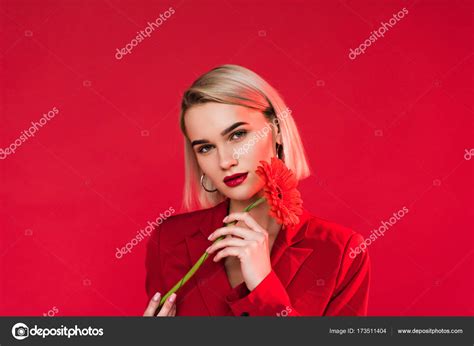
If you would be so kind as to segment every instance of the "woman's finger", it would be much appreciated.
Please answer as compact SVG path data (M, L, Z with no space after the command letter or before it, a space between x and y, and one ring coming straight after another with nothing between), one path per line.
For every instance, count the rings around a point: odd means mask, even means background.
M230 256L234 256L240 258L243 253L245 253L241 250L244 248L240 247L226 247L226 248L217 253L218 254L214 257L213 261L216 262L223 258Z
M226 238L224 239L219 241L210 246L209 247L206 251L209 255L210 254L215 251L224 247L231 246L240 247L248 245L249 241L238 238Z
M261 227L253 217L247 212L242 212L238 213L232 213L230 214L224 219L226 223L229 223L233 221L242 221L251 229L257 232L264 233L268 232L267 231Z
M225 227L219 228L211 234L208 238L211 241L216 239L224 235L231 235L239 237L246 240L259 240L261 236L261 234L254 231L253 230L240 227L236 226L227 226Z
M157 316L159 317L162 316L168 316L169 313L172 307L175 303L176 298L176 294L174 292L165 302L162 307Z
M148 316L146 317L154 316L159 305L160 299L161 299L161 295L158 291L152 298L149 303L145 311L143 316Z
M173 305L169 314L168 313L168 317L174 317L176 314L176 304L173 304Z

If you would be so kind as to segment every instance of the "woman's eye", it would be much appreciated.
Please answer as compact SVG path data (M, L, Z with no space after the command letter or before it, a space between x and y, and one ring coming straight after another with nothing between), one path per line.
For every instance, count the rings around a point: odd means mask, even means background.
M209 146L211 145L203 145L205 146L201 146L198 150L199 153L206 153L209 151L204 149L211 147Z
M238 136L235 138L239 139L238 138L244 137L247 132L248 131L242 130L240 130L235 132L231 135L231 139L235 137L233 136Z
M245 130L239 130L232 133L232 135L230 137L231 140L235 139L239 139L243 137L247 134L247 131ZM208 152L209 152L210 149L212 149L212 145L204 145L200 147L199 146L198 153L204 154Z

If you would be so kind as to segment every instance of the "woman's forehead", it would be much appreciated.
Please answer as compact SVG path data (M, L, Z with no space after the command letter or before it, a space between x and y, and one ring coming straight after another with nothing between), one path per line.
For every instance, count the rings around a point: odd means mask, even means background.
M219 135L225 129L237 122L245 122L252 126L258 126L266 121L262 113L257 110L252 109L242 106L236 105L232 105L211 102L191 107L186 113L185 118L185 124L189 137L195 139L192 137L201 137L206 135L211 136Z

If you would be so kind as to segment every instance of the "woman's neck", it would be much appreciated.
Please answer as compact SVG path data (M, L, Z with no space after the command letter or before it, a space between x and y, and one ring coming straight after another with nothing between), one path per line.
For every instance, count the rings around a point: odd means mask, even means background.
M275 239L282 226L278 224L274 218L269 215L269 211L270 209L266 201L261 203L248 212L262 228L268 231L270 237ZM232 200L231 198L229 205L229 214L237 212L243 212L245 208L255 201L261 197L257 195L246 201Z

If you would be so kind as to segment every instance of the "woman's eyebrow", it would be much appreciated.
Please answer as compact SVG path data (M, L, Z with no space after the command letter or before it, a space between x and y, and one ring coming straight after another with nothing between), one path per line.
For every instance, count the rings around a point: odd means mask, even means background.
M238 122L236 123L235 123L226 129L221 132L221 136L225 136L226 134L230 132L234 129L242 125L248 125L248 123L244 122Z
M221 136L225 136L226 134L230 132L234 129L242 125L248 125L248 123L244 122L237 122L227 128L221 132ZM210 141L203 139L199 140L196 140L191 142L192 147L199 144L207 143Z

